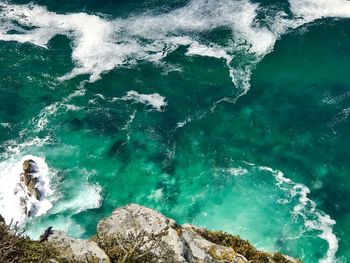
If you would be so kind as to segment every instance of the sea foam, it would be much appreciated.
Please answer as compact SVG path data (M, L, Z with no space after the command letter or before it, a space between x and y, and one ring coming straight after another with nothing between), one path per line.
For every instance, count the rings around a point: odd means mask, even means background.
M209 1L198 0L189 2L186 6L164 14L154 15L142 15L123 19L107 20L97 16L83 13L67 14L59 14L49 11L45 8L34 4L22 5L2 4L0 19L4 22L0 28L0 39L6 41L28 42L41 47L46 48L49 40L58 34L65 35L73 41L72 59L77 67L60 78L62 81L83 74L90 74L89 81L93 82L99 79L102 73L123 65L132 65L141 60L153 62L158 62L180 46L188 46L187 55L207 56L224 59L229 67L230 76L233 80L233 71L230 65L238 43L246 42L245 49L260 56L272 48L276 38L274 34L266 28L262 28L255 24L254 20L259 6L246 1ZM214 43L207 43L206 39L198 41L194 35L226 26L234 32L232 36L235 43L228 46L221 46ZM10 30L18 31L18 34L10 33ZM31 27L36 28L29 30L24 27ZM147 38L147 42L140 40Z
M72 59L75 64L75 68L60 78L63 81L84 74L90 74L89 82L98 81L102 74L117 67L134 65L139 61L159 62L180 46L188 48L185 54L189 56L206 56L224 60L233 82L245 92L249 89L249 79L253 67L263 56L272 51L277 39L290 30L325 17L350 18L350 2L345 0L289 0L292 19L281 12L267 20L268 27L257 24L256 19L261 9L260 5L245 0L237 1L192 0L185 6L163 14L143 14L123 19L109 20L95 15L83 13L59 14L49 11L44 7L33 4L17 5L1 2L0 11L0 40L7 41L27 42L46 49L50 39L59 34L67 36L72 42ZM290 190L292 195L300 200L294 211L295 215L303 217L308 228L321 231L320 237L328 241L329 247L324 262L333 262L338 245L338 241L332 231L332 226L335 222L316 208L315 203L307 197L309 190L306 186L297 184L276 171L262 167L273 174L279 186ZM7 221L12 218L19 221L23 219L17 212L5 204L13 201L9 194L17 181L16 175L19 171L21 162L8 157L0 165L1 198L0 199L1 209L9 210ZM199 34L224 27L232 31L232 41L224 45L220 45L201 38ZM156 94L141 94L133 91L124 98L148 104L158 111L166 103L162 96L151 96ZM34 121L40 132L47 124L47 116L57 111L57 104L47 107ZM249 66L243 66L234 62L238 51L253 55L255 59L243 62ZM7 154L19 153L24 146L19 146L9 143ZM307 215L312 212L318 220L309 220ZM42 213L48 210L47 206L43 205ZM38 163L44 164L42 159L37 159ZM41 165L42 171L47 171L44 165ZM96 207L98 202L93 202L92 207ZM93 193L100 193L95 187ZM179 123L180 128L184 123Z
M244 93L249 89L249 77L254 66L265 54L271 52L277 39L289 30L324 17L350 17L350 5L348 1L342 0L329 1L325 0L290 0L290 8L295 18L290 18L282 10L266 20L268 26L262 26L257 23L257 16L262 10L258 3L252 3L246 0L235 1L223 0L219 1L209 0L192 0L185 6L166 13L153 15L148 13L121 19L109 20L95 15L83 13L59 14L49 11L44 7L33 4L21 5L2 3L0 13L0 40L9 41L28 42L41 47L46 48L50 39L59 34L65 35L72 40L73 46L72 59L77 66L59 79L64 80L83 74L90 74L89 82L93 82L99 79L103 73L124 65L133 65L141 60L153 62L158 62L180 46L188 46L187 55L209 56L215 58L224 59L229 69L229 73L235 85L243 89ZM200 37L201 33L220 28L226 28L232 31L232 41L224 45L212 43ZM244 66L240 65L232 66L236 53L242 51L252 54L257 58Z
M148 105L149 105L158 111L162 111L165 106L167 105L166 98L157 93L151 94L139 94L138 92L134 91L129 91L126 96L122 97L121 100L132 100L136 102L141 103Z
M324 257L318 261L321 263L331 263L336 261L336 253L338 249L338 240L336 236L333 232L333 225L336 224L336 221L330 218L331 217L318 209L316 203L307 196L310 194L310 189L302 184L293 182L290 178L285 177L285 176L281 171L275 170L269 167L259 167L259 170L267 172L271 174L275 178L277 186L288 193L292 199L296 198L298 200L297 204L293 208L292 216L295 218L300 217L303 219L305 228L308 230L315 230L320 232L319 237L325 240L328 244L328 249Z

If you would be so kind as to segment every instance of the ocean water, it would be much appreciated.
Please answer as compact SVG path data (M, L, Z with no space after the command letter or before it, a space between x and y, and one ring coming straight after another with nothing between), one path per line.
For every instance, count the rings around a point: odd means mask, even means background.
M350 45L350 2L345 0L184 0L106 1L0 0L0 213L8 221L18 221L33 238L37 237L49 226L67 231L72 236L85 238L94 234L97 222L118 207L132 202L154 208L182 223L186 222L239 235L265 251L279 251L308 262L350 262L350 143L348 136L350 129ZM19 207L19 199L14 193L23 160L30 158L39 164L45 195L37 206L41 209L31 218L26 218Z

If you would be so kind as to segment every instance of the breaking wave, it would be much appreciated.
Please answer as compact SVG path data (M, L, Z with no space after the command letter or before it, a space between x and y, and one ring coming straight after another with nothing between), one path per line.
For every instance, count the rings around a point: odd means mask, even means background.
M21 5L2 3L0 14L0 40L7 41L28 42L41 47L46 48L50 39L59 34L67 36L73 41L72 59L76 65L74 69L61 77L61 81L83 74L90 74L89 81L93 82L99 79L102 73L107 72L117 67L134 65L139 61L146 61L158 63L170 53L180 46L188 47L186 55L208 56L224 60L228 67L230 76L236 86L246 92L249 87L249 81L252 68L263 56L271 51L277 39L289 29L295 28L318 19L326 17L350 17L350 5L348 1L342 0L331 1L297 0L290 0L290 9L293 15L287 15L284 10L279 11L266 19L266 25L259 25L257 15L264 10L256 3L252 3L246 0L236 1L193 0L183 7L167 13L153 15L148 13L123 19L110 20L99 16L82 13L59 14L49 11L44 7L33 4ZM211 42L199 35L219 28L226 28L231 31L231 36L225 45ZM247 54L251 54L252 59L243 63L237 63L235 59L241 51Z

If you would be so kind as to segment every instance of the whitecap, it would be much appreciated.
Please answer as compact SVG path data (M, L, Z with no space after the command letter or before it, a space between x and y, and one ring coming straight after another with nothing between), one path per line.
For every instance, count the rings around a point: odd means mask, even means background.
M153 15L148 13L123 19L109 20L95 15L83 13L59 14L49 11L44 7L33 4L19 5L3 3L1 7L0 18L2 22L0 29L0 40L9 41L28 42L46 49L49 40L59 34L65 35L73 41L72 59L77 66L59 79L66 80L82 74L90 74L89 81L93 82L101 78L101 74L123 65L133 65L141 60L159 63L165 57L180 46L188 46L187 55L198 55L224 59L229 69L229 74L236 86L243 89L244 95L249 88L249 83L251 72L257 62L266 54L271 52L277 39L289 29L293 29L323 17L337 17L346 18L350 17L350 5L348 1L342 0L329 1L325 0L290 0L290 6L295 18L291 18L283 11L276 12L275 16L266 18L267 26L262 26L257 23L257 16L261 10L259 4L250 2L246 0L235 1L223 0L219 1L209 0L192 0L185 6L166 13ZM232 31L232 40L224 45L220 45L209 42L198 35L202 33L224 27ZM233 63L236 53L242 51L256 56L243 62L244 66ZM7 33L11 30L17 30L19 34ZM33 28L26 30L23 26Z
M44 7L33 4L21 5L3 4L0 16L4 22L0 29L0 39L6 41L29 42L35 45L46 48L49 40L58 34L67 35L73 42L72 58L76 65L74 69L60 78L62 81L83 74L90 74L89 82L93 82L99 79L102 73L123 65L132 65L141 60L153 62L158 62L180 46L190 46L186 54L224 58L229 68L229 72L232 79L234 72L229 65L233 57L232 52L238 47L234 44L227 46L221 46L194 39L192 35L222 27L230 28L234 32L233 37L234 41L239 42L244 38L247 43L244 47L249 47L249 51L260 56L264 54L272 48L276 38L274 34L266 28L262 28L256 25L254 20L259 6L248 1L212 1L194 0L184 7L172 11L168 13L156 15L142 15L123 19L107 20L97 16L83 13L67 14L59 14L49 11ZM7 32L12 29L18 29L18 25L36 28L31 30L21 29L19 34L11 34ZM149 41L139 41L145 38Z
M87 182L83 183L80 182L79 189L73 188L71 190L70 197L69 199L62 196L62 199L57 202L52 210L52 214L58 214L63 212L75 214L79 213L86 210L97 208L101 207L102 197L101 193L103 189L97 184L88 184Z
M244 175L248 173L248 170L244 168L240 167L235 167L230 168L223 170L229 173L234 176L240 176Z
M166 98L157 93L151 94L139 94L138 92L134 91L131 91L127 92L127 95L122 97L121 100L132 100L136 102L141 103L148 105L152 107L158 111L162 111L167 104L166 99Z
M304 20L304 24L305 23L311 22L315 20L327 17L348 18L350 17L350 2L345 0L335 0L331 1L327 0L289 0L292 12L296 16L300 19Z
M83 109L83 107L77 106L73 104L65 104L66 109L69 111L78 111L82 109Z

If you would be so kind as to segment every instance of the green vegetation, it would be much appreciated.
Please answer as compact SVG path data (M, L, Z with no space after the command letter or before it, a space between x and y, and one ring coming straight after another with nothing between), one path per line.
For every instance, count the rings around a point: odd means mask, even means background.
M16 226L12 227L7 225L3 223L0 223L0 263L17 263L21 262L26 263L49 262L49 259L55 259L62 263L66 262L59 257L57 251L52 247L44 243L40 243L36 241L31 240L20 232L19 233Z
M165 262L173 263L173 255L171 251L163 248L158 250L161 245L161 235L147 236L145 232L134 233L132 232L127 235L116 235L112 237L103 237L95 236L91 238L94 241L106 252L112 262L121 263ZM38 241L31 240L22 233L24 232L19 232L16 226L12 227L0 222L0 263L23 263L51 262L52 258L58 262L67 263L68 261L60 257L58 251L46 242L41 243ZM214 243L222 246L231 247L238 253L244 256L252 263L268 263L272 262L279 263L288 263L292 262L279 253L268 253L259 251L247 241L242 239L238 236L236 236L220 231L211 231L204 229L196 229L196 231L204 238ZM231 261L234 256L230 254L221 254L219 259L214 246L208 253L215 258L222 260ZM97 262L97 258L87 259L88 262Z
M277 263L289 263L292 262L285 258L282 254L278 253L269 254L269 253L259 251L254 247L247 241L242 239L238 236L231 235L222 231L210 231L205 229L195 230L203 237L208 240L216 244L224 246L231 247L238 253L246 257L250 262L259 263L268 263L272 260Z

